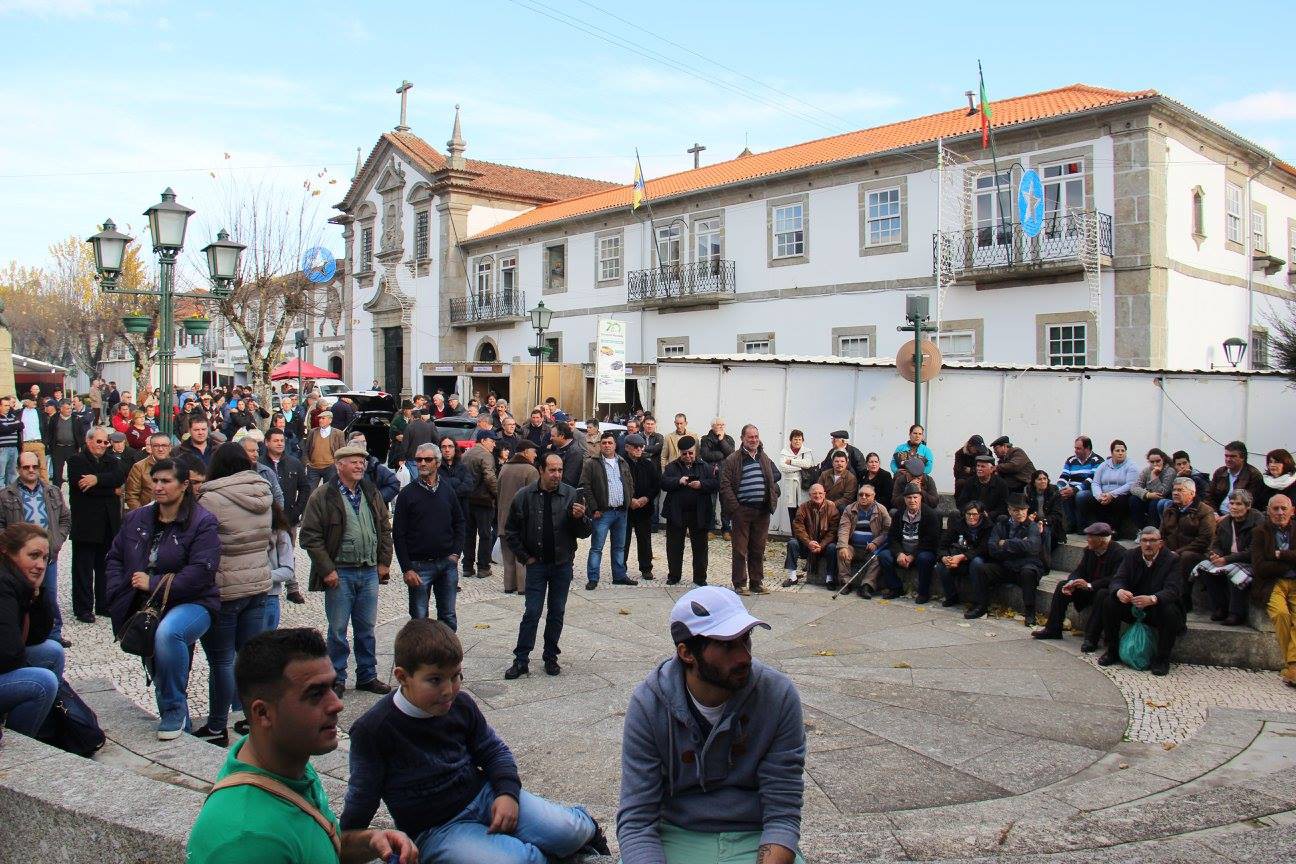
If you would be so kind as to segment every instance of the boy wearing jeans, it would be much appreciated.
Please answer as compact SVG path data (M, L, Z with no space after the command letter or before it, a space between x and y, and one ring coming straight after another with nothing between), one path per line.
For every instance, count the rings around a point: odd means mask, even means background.
M440 621L417 619L406 624L397 635L394 648L395 674L400 686L363 715L351 728L350 776L341 823L344 830L368 826L382 800L399 829L415 839L422 861L483 861L534 864L583 852L610 854L602 830L581 806L565 807L522 790L513 754L489 725L470 695L461 692L463 651L456 634Z

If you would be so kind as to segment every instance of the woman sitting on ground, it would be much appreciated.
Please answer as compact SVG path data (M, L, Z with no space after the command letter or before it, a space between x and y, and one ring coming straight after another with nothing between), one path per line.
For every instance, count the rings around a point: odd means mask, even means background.
M1051 482L1048 472L1044 470L1038 470L1033 474L1028 497L1028 511L1030 520L1043 522L1049 527L1049 551L1054 550L1066 540L1066 518L1059 490Z
M48 638L54 624L51 609L41 594L49 556L48 534L42 527L29 523L15 523L0 533L0 609L0 716L7 716L6 726L27 736L34 736L44 722L55 701L64 665L64 652L59 640Z
M215 575L221 552L216 518L196 503L191 474L186 463L166 458L150 468L154 502L129 512L107 555L107 591L114 634L119 634L127 619L147 601L165 575L174 574L169 589L158 592L155 602L162 603L162 618L155 632L151 669L160 720L156 736L161 740L172 740L190 728L187 694L192 647L209 628L220 605Z

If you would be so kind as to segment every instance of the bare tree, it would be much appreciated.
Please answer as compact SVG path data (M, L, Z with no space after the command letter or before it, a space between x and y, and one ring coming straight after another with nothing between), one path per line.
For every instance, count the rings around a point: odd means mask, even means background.
M1287 370L1289 377L1296 381L1296 300L1288 299L1282 311L1273 313L1269 322L1272 329L1270 340L1271 355L1270 364L1275 368Z

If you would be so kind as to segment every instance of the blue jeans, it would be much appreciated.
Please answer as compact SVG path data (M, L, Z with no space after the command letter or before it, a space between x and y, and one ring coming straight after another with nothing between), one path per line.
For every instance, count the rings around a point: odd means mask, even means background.
M277 630L281 619L281 596L277 595L266 595L264 609L265 615L263 628L263 632Z
M488 781L476 797L453 819L418 836L416 842L422 864L437 862L473 862L477 864L547 864L549 860L569 858L590 841L595 833L594 821L583 807L560 805L523 790L519 794L517 826L512 834L486 833L492 819L491 809L496 797Z
M931 580L936 561L935 553L925 550L915 551L913 566L917 571L917 594L930 597ZM897 552L888 547L883 547L876 554L885 587L904 594L903 582L896 573L897 566L895 559Z
M6 725L14 731L31 736L37 732L55 702L64 665L64 652L57 640L49 639L39 645L26 647L26 657L30 665L0 674L0 716L7 715Z
M241 710L235 685L233 667L236 654L251 638L263 632L265 623L265 593L229 601L223 601L215 622L200 639L209 664L209 711L207 728L218 731L225 729L230 709Z
M5 486L13 484L17 478L17 462L20 451L18 447L0 447L0 472L3 472L3 482Z
M518 641L514 653L516 660L524 665L528 663L530 653L534 646L540 615L547 598L548 606L544 635L543 658L556 660L560 652L558 644L564 622L565 608L573 575L573 563L569 561L561 564L534 563L526 566L524 615L520 624Z
M57 590L58 563L56 558L52 557L48 565L42 587L43 596L52 615L53 625L49 635L50 639L58 640L62 638L63 621L58 601Z
M412 619L429 617L429 594L435 595L437 618L453 630L457 630L456 602L458 575L458 564L447 556L433 561L412 562L414 571L418 574L421 584L418 588L409 587L409 614Z
M155 693L160 719L159 729L163 731L187 730L191 727L187 701L187 689L190 675L192 646L212 625L212 616L204 606L188 603L172 607L163 617L156 630L152 662Z
M624 582L627 577L625 554L625 547L627 528L627 511L623 509L609 509L602 512L598 519L593 521L593 530L587 562L587 580L596 584L599 580L604 543L610 531L612 539L612 553L611 568L614 582Z
M804 546L795 536L788 540L785 562L785 570L792 571L796 570L798 559L806 558L809 567L812 554L808 547ZM837 576L837 544L833 542L827 544L818 556L819 560L824 561L826 566L825 570L827 583L835 584Z
M337 567L339 582L338 587L325 590L325 611L328 624L327 641L328 652L337 676L337 683L344 684L347 677L347 661L351 650L347 640L348 624L354 627L357 684L365 684L377 678L375 631L378 602L378 577L376 567Z

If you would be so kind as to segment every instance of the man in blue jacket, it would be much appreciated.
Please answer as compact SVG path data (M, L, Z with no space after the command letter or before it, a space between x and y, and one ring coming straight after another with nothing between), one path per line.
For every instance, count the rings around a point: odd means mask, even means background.
M705 586L691 590L676 602L669 619L676 655L662 662L634 691L626 715L623 738L622 775L617 831L623 864L716 864L721 861L750 861L765 864L802 864L798 849L803 801L806 746L800 699L791 679L751 657L751 630L770 626L749 614L736 594L728 588Z
M437 618L453 630L457 630L456 599L459 558L464 545L465 519L455 491L449 482L442 482L438 473L442 454L436 444L426 443L418 446L411 456L417 467L417 479L405 487L397 496L393 521L393 545L409 594L409 612L412 619L428 618L430 593L435 598Z

